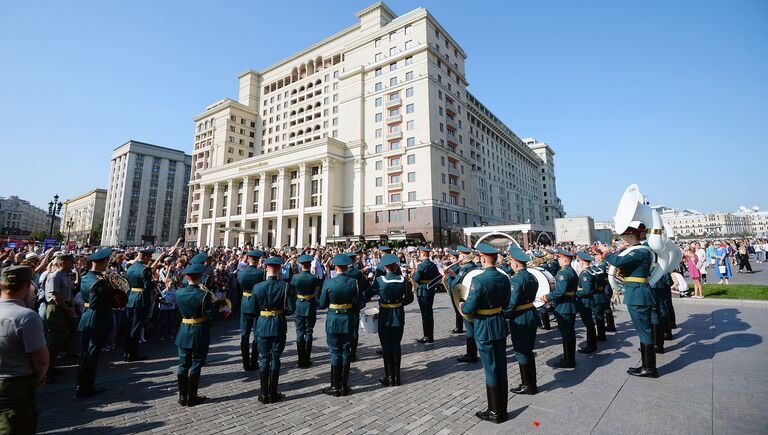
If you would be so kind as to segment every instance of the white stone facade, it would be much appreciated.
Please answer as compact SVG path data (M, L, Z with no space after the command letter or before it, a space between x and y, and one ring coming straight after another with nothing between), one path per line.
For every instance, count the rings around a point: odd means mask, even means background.
M148 244L167 245L175 243L176 239L183 235L183 228L187 206L188 186L191 170L191 157L181 151L131 140L113 151L101 241L102 245L137 245Z
M427 10L420 8L398 17L381 1L357 13L360 22L259 72L249 70L240 75L239 101L219 100L195 118L195 137L186 229L186 241L203 246L255 243L273 246L324 243L337 239L412 234L439 245L461 243L463 227L491 223L524 222L553 225L545 221L543 189L540 174L543 166L554 184L553 153L545 153L546 162L468 92L464 68L465 52Z
M107 189L94 189L87 193L71 199L66 200L63 204L61 215L61 232L64 237L70 240L75 240L81 244L90 244L92 231L103 224L106 204L107 193Z
M555 229L556 239L558 243L573 243L579 245L589 245L597 240L594 221L590 216L581 216L579 217L573 217L559 218L555 219Z
M6 198L0 198L0 232L4 235L22 235L27 236L34 232L42 232L49 233L51 221L47 211L39 208L16 196L11 196ZM54 220L53 232L58 231L60 223L60 219L57 215Z
M548 144L544 142L540 142L534 138L527 138L522 140L532 151L538 155L541 160L537 177L540 180L543 199L542 211L544 224L550 226L556 221L554 220L565 216L565 211L560 199L557 194L554 164L554 152Z

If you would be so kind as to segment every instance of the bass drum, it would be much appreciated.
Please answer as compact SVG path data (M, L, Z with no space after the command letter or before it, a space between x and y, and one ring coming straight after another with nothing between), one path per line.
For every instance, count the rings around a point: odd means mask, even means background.
M550 272L539 267L535 267L526 269L537 279L539 286L536 297L533 303L536 308L538 308L548 304L543 301L543 296L554 290L555 284L555 279Z
M454 304L458 311L459 304L462 300L466 300L470 290L472 281L479 274L483 273L484 269L473 269L464 276L461 283L455 285L451 296ZM468 322L473 322L472 316L465 314L459 310L459 312ZM506 272L502 269L496 268L497 271L507 276Z

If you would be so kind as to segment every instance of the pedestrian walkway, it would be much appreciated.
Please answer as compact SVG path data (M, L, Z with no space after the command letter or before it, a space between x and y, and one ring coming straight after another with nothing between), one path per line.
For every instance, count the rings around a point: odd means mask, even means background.
M549 367L562 353L558 331L539 331L536 360L540 393L535 396L509 396L510 421L500 425L479 421L473 414L486 405L482 366L455 362L464 349L465 336L451 334L453 313L445 293L435 299L435 344L423 345L414 342L422 335L417 304L409 305L403 346L402 373L403 387L383 388L377 380L382 374L382 360L375 354L379 337L362 333L358 362L353 364L350 379L354 394L336 399L319 392L329 381L329 357L325 348L324 315L317 320L312 369L298 369L291 327L284 356L280 390L286 394L286 401L268 406L258 402L259 384L257 372L242 372L236 319L215 326L209 360L203 371L201 390L210 400L193 408L183 408L176 404L175 350L170 342L152 342L143 347L154 359L138 363L117 362L120 352L114 351L104 356L97 383L109 391L93 398L73 400L74 367L55 385L46 386L39 397L39 430L45 433L135 433L152 431L166 433L288 433L479 434L682 434L752 434L768 432L764 412L768 407L768 380L764 375L768 353L768 304L733 305L725 301L717 305L674 299L679 327L665 354L658 356L660 379L640 379L628 376L625 369L639 364L638 342L625 311L617 311L617 334L610 334L597 353L590 355L577 354L577 369L557 370ZM514 387L521 381L509 347L509 384ZM585 337L581 328L579 341Z

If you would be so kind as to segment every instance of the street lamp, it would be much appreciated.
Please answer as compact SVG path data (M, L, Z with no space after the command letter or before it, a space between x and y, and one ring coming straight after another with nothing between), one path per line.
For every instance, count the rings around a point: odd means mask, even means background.
M58 194L56 194L51 202L48 203L49 207L48 208L48 216L50 219L50 226L49 237L53 238L53 228L55 219L60 211L62 206L62 204L59 200Z
M70 217L66 223L67 231L67 243L69 243L71 229L74 224L74 222L72 218Z

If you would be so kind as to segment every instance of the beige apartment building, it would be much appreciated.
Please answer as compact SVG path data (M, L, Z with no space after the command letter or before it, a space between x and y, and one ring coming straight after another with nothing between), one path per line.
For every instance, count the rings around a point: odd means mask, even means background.
M239 75L239 100L223 99L212 104L196 117L188 209L185 228L187 242L201 246L253 244L299 246L365 237L365 240L419 238L442 246L463 241L462 227L515 222L553 225L553 219L562 213L562 205L556 195L552 149L535 141L528 145L467 90L464 50L426 9L418 8L399 17L381 1L357 13L358 23L260 71L249 70Z
M104 216L101 243L106 246L125 245L172 245L183 233L183 228L187 206L188 185L191 172L191 157L182 151L131 140L113 150Z
M64 236L70 240L75 240L81 244L90 244L92 231L103 224L107 193L107 189L94 189L84 194L74 198L66 200L63 204L61 215L61 227L60 231Z

